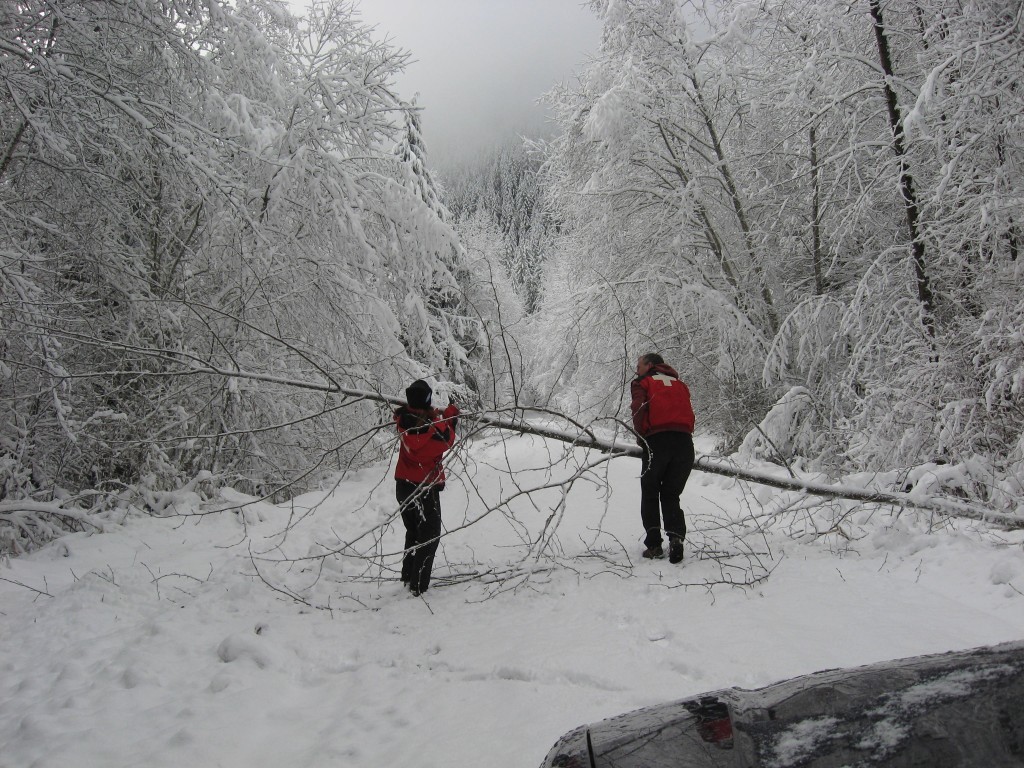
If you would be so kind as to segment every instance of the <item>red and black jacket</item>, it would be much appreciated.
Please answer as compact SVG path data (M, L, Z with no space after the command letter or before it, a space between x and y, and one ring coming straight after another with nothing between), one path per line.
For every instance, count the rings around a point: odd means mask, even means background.
M695 419L691 403L689 389L672 367L666 364L656 364L646 374L631 381L631 409L635 432L642 438L656 433L673 431L693 434Z
M450 404L443 413L433 408L423 409L401 406L394 413L394 420L400 436L400 450L395 472L395 479L417 484L444 485L445 477L441 460L444 452L451 448L455 441L455 428L459 409Z

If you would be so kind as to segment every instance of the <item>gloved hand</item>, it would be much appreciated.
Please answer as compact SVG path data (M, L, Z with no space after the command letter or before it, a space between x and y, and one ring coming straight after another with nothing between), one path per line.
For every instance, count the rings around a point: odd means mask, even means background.
M455 427L457 423L457 417L459 416L460 412L459 408L452 401L444 410L442 413L442 417L453 427Z

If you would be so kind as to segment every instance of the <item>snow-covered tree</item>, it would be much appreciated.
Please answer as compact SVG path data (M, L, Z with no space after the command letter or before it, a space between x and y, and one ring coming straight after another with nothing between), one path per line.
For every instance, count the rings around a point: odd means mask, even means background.
M544 168L556 215L567 223L575 242L566 253L577 255L569 266L572 284L586 290L576 300L588 317L575 319L593 332L580 351L580 384L591 389L596 402L620 386L638 354L657 347L678 363L690 378L703 377L719 393L741 396L763 364L763 356L779 324L785 296L780 286L782 269L765 249L764 208L754 196L763 185L748 143L752 133L747 77L751 54L739 35L710 35L708 40L697 39L693 20L674 2L593 3L606 22L601 52L579 87L555 91L553 101L565 129Z
M539 180L540 152L530 142L518 141L505 144L449 173L445 185L445 200L454 217L456 225L477 215L481 211L492 220L502 237L502 253L500 259L527 311L532 312L536 309L541 289L543 264L547 259L549 246L557 233L557 222L550 216Z
M955 462L986 454L993 480L1015 470L1023 423L1006 409L1019 344L998 332L1018 310L1019 263L1021 90L1014 84L1022 65L1021 9L984 2L830 2L700 3L683 0L596 0L591 5L606 23L601 52L578 86L561 88L551 96L564 132L551 146L544 176L556 214L566 225L556 269L572 298L557 297L541 314L549 325L544 337L574 348L559 391L597 413L622 414L622 401L613 397L640 352L659 348L692 380L703 423L739 437L760 422L772 403L797 386L806 396L791 448L823 462L874 469L940 458ZM549 381L550 361L538 373Z
M402 140L409 110L394 93L393 80L408 56L375 39L348 0L319 0L298 20L277 0L247 0L231 6L204 0L19 1L2 6L0 60L5 86L0 102L0 286L3 335L0 371L0 452L7 498L42 498L101 487L154 493L200 475L268 494L348 464L358 451L350 441L379 419L376 409L335 394L342 387L398 392L410 375L453 374L475 321L450 316L437 302L438 290L455 290L455 235L391 148Z

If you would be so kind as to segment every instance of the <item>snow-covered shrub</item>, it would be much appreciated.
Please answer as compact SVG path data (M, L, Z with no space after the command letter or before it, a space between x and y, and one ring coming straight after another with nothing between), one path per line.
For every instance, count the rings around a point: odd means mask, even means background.
M771 408L760 423L746 435L737 452L746 458L786 462L802 451L814 437L810 417L814 411L814 404L811 392L806 387L796 386L787 391Z

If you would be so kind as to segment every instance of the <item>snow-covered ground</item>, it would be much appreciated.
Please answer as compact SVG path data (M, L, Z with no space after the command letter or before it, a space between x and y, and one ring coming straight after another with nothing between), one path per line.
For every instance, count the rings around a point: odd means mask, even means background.
M175 508L186 517L129 518L100 535L75 534L30 555L0 563L0 768L114 766L347 766L537 766L557 737L577 725L644 706L728 686L754 687L817 670L1024 638L1024 533L1007 534L970 521L942 525L910 511L860 508L840 520L837 506L800 511L780 492L740 487L726 478L694 474L683 498L691 530L683 565L640 560L637 460L621 457L584 472L558 509L559 488L516 498L485 516L488 501L551 482L549 462L564 476L600 455L564 454L560 444L535 438L490 435L452 457L453 477L442 498L447 531L435 565L435 583L423 598L414 598L397 583L402 524L387 524L395 509L389 467L380 466L345 477L335 488L279 506L256 504L239 511L217 511L183 495ZM741 530L725 523L760 515ZM345 555L329 555L342 541L350 544ZM551 545L539 558L535 541ZM779 513L768 528L765 510Z

